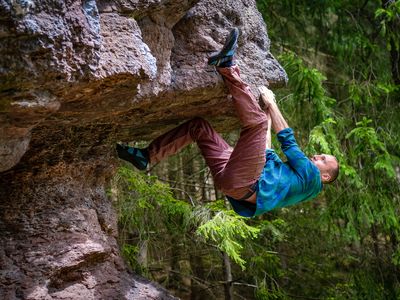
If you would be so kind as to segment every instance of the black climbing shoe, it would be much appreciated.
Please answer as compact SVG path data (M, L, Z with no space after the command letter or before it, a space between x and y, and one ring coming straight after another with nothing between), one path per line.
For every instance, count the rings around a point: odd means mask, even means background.
M231 31L225 42L225 43L222 49L219 53L213 55L208 59L208 63L209 65L213 65L217 67L228 67L233 65L233 57L235 53L235 51L237 47L237 43L239 35L239 29L235 28L231 30Z
M149 158L147 149L142 149L131 147L124 145L116 144L116 148L118 155L118 157L133 164L137 169L141 170L145 170L149 162Z

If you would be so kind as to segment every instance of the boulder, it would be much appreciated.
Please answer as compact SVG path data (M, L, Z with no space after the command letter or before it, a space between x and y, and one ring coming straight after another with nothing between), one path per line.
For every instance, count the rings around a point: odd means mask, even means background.
M219 130L226 131L239 126L222 80L213 67L207 66L207 57L220 48L231 28L238 27L241 33L237 55L237 62L244 78L254 90L257 85L269 83L272 87L283 86L287 80L285 72L269 51L270 44L264 22L253 0L84 0L80 1L72 0L0 0L0 242L0 299L173 299L169 294L156 285L131 274L121 259L117 243L116 216L106 192L107 184L119 163L115 156L114 145L116 141L148 140L189 118L200 116L208 119Z

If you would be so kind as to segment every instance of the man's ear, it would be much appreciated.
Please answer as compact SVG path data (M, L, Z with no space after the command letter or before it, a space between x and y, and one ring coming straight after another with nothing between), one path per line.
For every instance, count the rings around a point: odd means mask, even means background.
M331 176L330 174L325 172L326 173L322 173L321 176L321 178L323 182L329 182L331 180Z

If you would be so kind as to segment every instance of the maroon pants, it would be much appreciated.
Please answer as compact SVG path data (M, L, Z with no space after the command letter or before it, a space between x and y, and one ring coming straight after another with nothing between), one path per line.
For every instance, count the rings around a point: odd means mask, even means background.
M216 185L223 193L237 199L241 198L248 192L251 185L257 181L265 164L266 132L268 117L260 107L255 97L252 93L248 85L241 80L238 66L227 68L219 68L218 72L222 75L232 97L234 106L242 125L240 136L234 148L230 147L226 142L211 126L208 122L201 118L196 118L186 122L157 138L148 147L151 163L156 163L169 156L174 154L187 145L195 141L198 145L205 160L210 169Z

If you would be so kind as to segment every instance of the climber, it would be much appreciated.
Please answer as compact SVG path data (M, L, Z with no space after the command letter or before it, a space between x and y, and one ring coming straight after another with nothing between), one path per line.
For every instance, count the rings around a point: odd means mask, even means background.
M131 163L140 170L146 169L149 163L156 163L167 157L176 153L181 149L194 141L197 143L204 158L211 171L215 184L226 196L235 211L240 215L247 217L256 216L273 209L287 206L316 197L321 191L324 184L333 182L339 174L339 164L335 157L327 154L315 155L309 158L299 149L292 130L283 117L274 99L274 94L267 87L260 87L261 98L266 105L263 111L247 84L242 81L240 77L239 69L234 63L233 59L237 45L239 32L236 28L231 31L221 51L208 59L208 64L216 67L218 71L222 76L232 98L233 105L241 122L242 128L238 141L234 148L230 147L212 127L208 122L201 118L195 118L186 122L153 140L147 148L136 148L117 144L117 153L120 158ZM283 152L287 158L287 162L283 163L271 147L271 126L277 135Z

